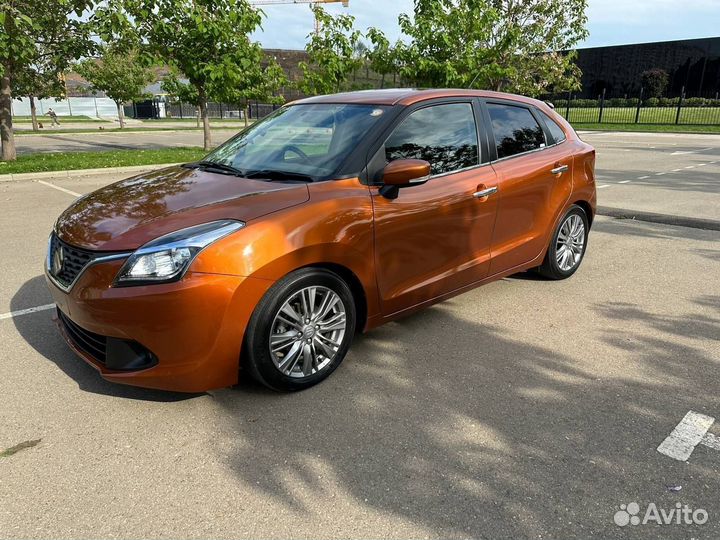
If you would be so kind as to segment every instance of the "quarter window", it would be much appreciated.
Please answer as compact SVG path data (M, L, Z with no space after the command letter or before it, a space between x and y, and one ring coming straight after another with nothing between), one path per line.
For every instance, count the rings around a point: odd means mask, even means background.
M385 151L387 163L399 159L420 159L428 161L431 165L431 173L435 175L479 165L479 151L476 127L472 106L468 103L454 103L427 107L412 113L399 125L385 143Z
M548 128L556 144L561 142L566 139L565 133L559 125L545 113L542 110L537 111L540 113Z
M498 158L503 158L544 147L546 143L544 132L530 111L526 107L496 104L488 104L488 110L491 120L497 150Z

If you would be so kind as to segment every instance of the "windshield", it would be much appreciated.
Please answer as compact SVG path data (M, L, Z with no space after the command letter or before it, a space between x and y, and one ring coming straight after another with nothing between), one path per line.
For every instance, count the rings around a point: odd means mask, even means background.
M301 104L280 109L265 119L239 134L209 154L203 161L231 167L249 176L262 178L264 174L276 176L280 173L307 177L312 180L331 176L338 170L348 155L386 112L387 107L370 105L330 104Z

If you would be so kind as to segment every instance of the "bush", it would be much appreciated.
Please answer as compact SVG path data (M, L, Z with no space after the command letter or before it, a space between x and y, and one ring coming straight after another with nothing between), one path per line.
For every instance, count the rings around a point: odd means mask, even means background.
M701 97L692 97L684 100L684 105L688 106L697 107L702 107L707 105L709 100L706 99Z
M590 99L575 99L571 101L571 107L576 108L589 108L598 107L600 103L596 100Z
M610 98L605 101L605 105L611 107L624 107L625 105L625 99L621 98Z
M678 98L660 98L659 101L659 106L662 107L670 107L677 106L678 100Z
M644 105L647 107L658 107L659 105L659 98L655 97L652 97L645 100Z

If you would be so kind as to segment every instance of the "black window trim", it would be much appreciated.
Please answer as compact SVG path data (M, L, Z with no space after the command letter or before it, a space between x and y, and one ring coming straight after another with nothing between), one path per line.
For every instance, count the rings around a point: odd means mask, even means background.
M489 144L491 155L491 163L499 162L543 151L558 145L568 140L556 143L545 123L536 111L534 106L521 102L508 99L488 98L480 98L484 119L487 126L488 138L493 143ZM545 138L545 145L539 148L500 158L497 153L497 144L487 104L492 104L519 107L527 109L536 121L543 131ZM548 144L550 140L553 144Z
M567 142L568 138L564 128L560 124L556 122L555 123L558 127L564 134L564 139L560 141L557 141L551 132L543 115L547 116L550 120L554 122L551 116L545 112L535 107L533 107L536 118L541 122L541 126L545 132L547 140L552 140L553 144L546 145L549 148L554 147Z
M380 172L379 170L370 170L371 165L377 154L398 126L409 116L419 110L434 106L461 103L471 104L473 114L473 119L475 123L479 157L478 164L467 167L430 176L428 182L438 178L477 169L491 164L489 152L488 138L486 125L482 121L482 114L478 98L471 96L457 96L424 100L411 105L403 106L397 106L402 109L400 113L396 114L392 122L387 125L377 136L367 152L366 168L360 176L364 184L375 186L383 186L382 182L373 181L373 176Z

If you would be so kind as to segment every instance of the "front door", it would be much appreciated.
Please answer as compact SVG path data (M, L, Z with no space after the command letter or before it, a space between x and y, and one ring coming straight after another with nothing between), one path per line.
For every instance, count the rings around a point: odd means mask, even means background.
M387 199L373 188L376 272L384 315L391 315L483 279L488 275L490 260L490 246L496 213L496 174L490 165L480 165L478 133L471 103L458 102L427 106L410 113L396 128L379 151L384 153L385 161L407 158L423 159L431 163L431 179L425 184L400 189L396 200ZM480 197L484 189L489 193Z

